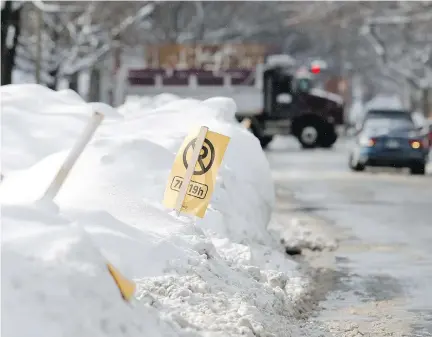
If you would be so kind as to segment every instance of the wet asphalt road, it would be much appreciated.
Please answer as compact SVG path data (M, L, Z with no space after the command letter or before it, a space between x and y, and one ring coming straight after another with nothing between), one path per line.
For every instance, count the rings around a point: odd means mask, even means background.
M340 247L333 253L321 253L322 262L318 262L318 266L330 268L334 273L333 283L316 313L310 320L311 324L322 326L326 333L315 336L432 336L432 173L430 164L427 176L412 176L402 171L377 169L359 173L348 170L348 155L349 141L340 141L333 149L301 150L295 141L289 138L279 138L272 143L267 155L271 165L276 187L289 189L301 204L305 212L326 220L333 232L340 240Z

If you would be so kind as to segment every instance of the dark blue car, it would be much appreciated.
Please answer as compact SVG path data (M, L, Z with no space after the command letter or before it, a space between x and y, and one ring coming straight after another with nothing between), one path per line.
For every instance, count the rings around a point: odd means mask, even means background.
M412 121L400 119L395 119L378 118L365 121L361 129L357 133L354 146L351 151L349 159L349 165L352 170L357 171L363 171L366 166L394 167L396 168L409 167L411 174L424 175L429 153L429 149L427 135L421 128L416 127Z

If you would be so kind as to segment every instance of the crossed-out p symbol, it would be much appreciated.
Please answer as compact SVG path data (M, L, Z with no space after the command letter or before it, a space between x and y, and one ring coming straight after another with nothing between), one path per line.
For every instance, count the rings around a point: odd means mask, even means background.
M200 168L200 169L194 171L193 175L202 175L209 171L213 164L215 157L215 150L213 145L208 139L204 139L204 143L198 158L197 162ZM183 163L186 169L188 168L188 161L187 163L188 154L194 152L195 146L196 138L189 142L185 149L183 153Z

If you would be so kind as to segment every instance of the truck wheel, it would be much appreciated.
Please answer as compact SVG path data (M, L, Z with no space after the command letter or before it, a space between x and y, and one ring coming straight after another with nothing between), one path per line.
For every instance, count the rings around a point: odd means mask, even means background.
M335 128L331 125L327 125L324 129L320 136L319 142L320 146L324 148L328 148L332 147L335 143L337 139L337 134L334 129Z
M299 131L297 137L302 147L306 149L316 148L318 146L321 130L317 123L307 123L302 126Z
M266 149L273 139L273 136L264 136L260 138L259 139L260 143L262 148L265 149Z

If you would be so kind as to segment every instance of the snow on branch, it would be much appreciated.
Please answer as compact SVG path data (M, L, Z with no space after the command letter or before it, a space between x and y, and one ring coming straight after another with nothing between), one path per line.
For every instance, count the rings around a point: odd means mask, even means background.
M394 61L395 57L394 56L390 58L388 54L390 48L386 48L383 40L379 38L378 34L377 29L374 25L369 25L369 29L365 31L368 39L371 43L377 55L382 66L386 67L390 70L409 81L413 85L418 88L422 88L425 84L424 77L420 77L414 72L420 65L418 61L417 63L415 58L416 54L415 51L409 54L402 54L398 61Z
M42 1L33 1L34 6L27 6L25 10L25 19L17 50L17 66L26 71L36 70L38 64L40 65L42 81L49 85L57 83L58 79L69 76L88 69L108 55L123 38L122 34L126 32L131 26L144 21L152 14L155 4L151 2L138 3L129 1L125 6L115 2L96 2L76 3L71 6L67 3ZM38 20L42 20L39 40L38 36ZM40 55L37 47L40 40L43 47Z
M78 12L82 10L82 6L76 6L60 4L51 4L53 3L48 4L45 2L41 0L35 0L31 2L33 3L35 7L44 12L54 13L55 12Z
M393 25L413 23L420 22L432 22L432 11L428 11L426 12L420 13L412 15L399 15L387 16L368 18L367 19L366 23L370 25L370 24L379 25Z
M87 69L104 57L112 48L115 42L125 30L137 22L142 20L149 16L153 11L155 7L153 3L148 3L142 7L134 15L128 16L117 25L107 31L103 28L101 23L92 25L89 21L93 16L93 9L86 12L86 17L89 19L87 23L83 15L81 18L83 24L80 26L81 30L76 35L76 46L72 48L71 53L61 69L61 74L69 75L79 71ZM87 46L93 46L93 48L89 48L89 52L83 54L82 51Z
M371 44L376 54L381 57L384 61L385 62L386 55L384 45L382 41L378 38L376 34L371 27L372 26L367 25L363 27L362 32Z
M308 22L321 20L334 11L334 7L330 4L326 2L320 3L313 3L306 7L306 11L302 5L300 8L302 13L296 13L290 18L286 19L283 23L285 27L293 26Z
M155 7L153 3L148 3L138 11L136 15L128 17L123 21L116 27L111 31L111 35L115 38L129 27L136 22L145 18L150 15L153 11Z

